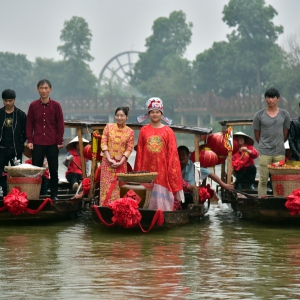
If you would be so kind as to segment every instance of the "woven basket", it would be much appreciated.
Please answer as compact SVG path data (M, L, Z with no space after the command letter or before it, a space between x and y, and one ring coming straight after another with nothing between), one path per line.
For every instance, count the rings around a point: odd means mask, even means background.
M4 168L8 175L12 177L35 177L43 173L46 169L47 168L38 167L28 164L28 168L24 167L14 166L7 166Z
M274 167L269 165L268 168L269 172L273 175L274 174L278 175L291 174L300 174L300 167L288 166L282 167L284 166L278 167Z
M124 173L118 173L117 176L120 182L134 182L145 183L149 183L157 177L158 173L156 172L150 172L148 173L134 173L130 174Z
M296 189L300 188L300 175L290 174L286 174L282 175L273 175L271 176L272 180L273 194L278 197L285 197L290 195Z
M9 192L11 192L12 188L20 188L22 192L26 192L27 194L27 198L30 199L39 199L40 192L41 188L42 179L40 178L20 177L9 177L7 178L8 188Z

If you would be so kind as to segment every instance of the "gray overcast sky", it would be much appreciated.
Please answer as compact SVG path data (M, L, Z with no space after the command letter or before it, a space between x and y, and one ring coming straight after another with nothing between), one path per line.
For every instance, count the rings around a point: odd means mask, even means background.
M227 39L225 35L231 31L222 20L222 11L224 6L229 0L99 0L0 0L1 10L0 41L0 52L24 53L30 61L34 61L36 57L51 58L58 60L62 59L57 50L57 46L61 44L59 37L65 20L69 20L73 16L80 16L86 20L93 35L91 47L91 53L95 60L89 64L97 78L102 68L108 60L118 53L129 50L145 51L145 39L152 34L151 28L155 19L162 16L168 17L172 11L181 10L185 12L188 21L193 23L193 30L192 43L188 48L185 56L190 60L194 60L196 56L204 50L210 48L213 42ZM277 10L278 16L274 19L275 25L284 25L284 34L280 36L279 44L283 44L286 37L300 29L300 20L299 16L300 6L300 0L266 0L266 4L270 4Z

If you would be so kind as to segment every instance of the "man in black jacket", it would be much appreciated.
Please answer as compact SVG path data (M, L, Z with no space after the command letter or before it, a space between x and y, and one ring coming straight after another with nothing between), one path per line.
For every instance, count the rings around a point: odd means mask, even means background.
M289 145L291 153L291 157L290 159L294 161L299 161L300 159L300 117L296 118L291 121L290 129L288 137ZM300 104L299 102L299 106L300 108Z
M15 103L16 95L15 90L7 89L2 92L2 96L4 107L0 109L0 187L2 188L3 196L6 196L7 192L7 178L4 169L5 165L7 167L9 162L11 166L14 166L14 159L17 158L21 163L22 159L22 155L24 148L24 143L26 140L26 114L21 110L15 107ZM1 189L0 191L0 197L1 195Z

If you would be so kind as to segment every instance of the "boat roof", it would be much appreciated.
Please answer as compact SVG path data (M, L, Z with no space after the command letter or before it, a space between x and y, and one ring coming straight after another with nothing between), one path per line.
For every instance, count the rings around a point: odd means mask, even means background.
M104 129L107 123L105 122L99 121L101 122L86 120L66 120L64 121L66 129L67 128L77 128L92 130L99 130ZM213 129L209 127L188 126L186 125L171 125L169 126L174 132L181 133L204 135L212 133ZM127 123L125 124L134 130L139 130L144 126L148 124L131 123Z
M253 119L238 119L234 120L227 120L219 121L219 124L222 126L231 126L248 125L252 125L253 121Z

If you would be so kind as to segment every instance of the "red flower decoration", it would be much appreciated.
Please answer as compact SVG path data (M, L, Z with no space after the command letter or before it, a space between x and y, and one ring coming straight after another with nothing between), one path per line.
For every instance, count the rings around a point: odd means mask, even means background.
M129 197L124 197L109 203L108 206L112 211L114 216L112 218L113 223L117 223L126 228L131 228L137 225L141 221L142 217L138 209L138 202L135 200Z
M26 192L22 192L19 190L13 187L11 193L8 193L8 195L4 197L4 201L3 202L6 207L7 207L8 211L16 215L18 215L26 211L27 206L29 201L28 201Z
M284 188L282 184L276 184L276 191L277 195L282 196L284 195Z
M241 170L241 169L243 166L243 161L236 159L238 160L236 160L232 162L232 166L235 171L237 171Z
M293 191L291 195L287 196L287 200L285 204L286 208L289 210L291 215L295 215L300 214L300 189L297 189Z
M269 164L273 167L281 167L285 165L285 161L284 160L280 160L279 162Z
M204 203L206 200L211 198L210 195L210 193L208 192L206 187L200 187L199 190L199 199L201 203Z

